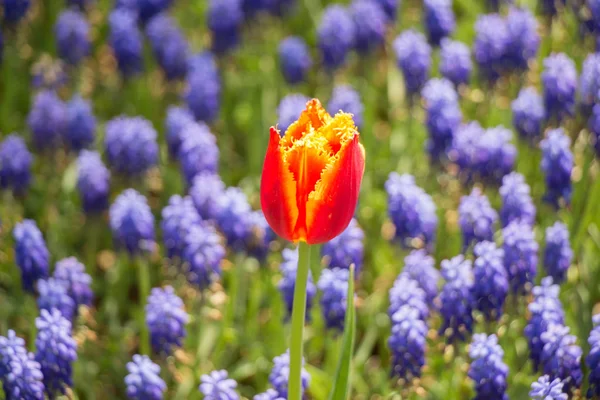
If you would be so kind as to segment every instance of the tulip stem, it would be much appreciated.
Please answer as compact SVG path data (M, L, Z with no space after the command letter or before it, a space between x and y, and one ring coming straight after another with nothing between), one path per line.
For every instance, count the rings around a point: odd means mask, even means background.
M307 294L306 292L310 260L311 246L305 242L300 242L298 247L299 255L294 292L290 346L290 371L288 387L288 400L301 400L302 394L301 374L303 357L303 332L305 320Z

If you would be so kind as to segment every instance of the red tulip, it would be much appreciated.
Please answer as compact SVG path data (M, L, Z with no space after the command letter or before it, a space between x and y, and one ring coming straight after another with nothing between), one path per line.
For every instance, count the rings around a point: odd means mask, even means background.
M316 98L309 102L297 121L290 125L285 136L281 138L278 129L273 126L270 130L270 139L264 162L261 184L261 206L266 219L273 230L280 236L292 242L304 241L310 244L324 243L339 235L348 225L355 211L365 164L365 150L359 142L359 134L353 122L351 114L341 112L331 117Z

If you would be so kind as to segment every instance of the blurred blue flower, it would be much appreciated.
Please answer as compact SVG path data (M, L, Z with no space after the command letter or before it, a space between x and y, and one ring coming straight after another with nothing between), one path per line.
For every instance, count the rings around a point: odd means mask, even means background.
M78 11L67 9L60 14L54 28L56 42L57 54L68 63L72 65L78 65L82 59L86 57L90 51L89 25L84 14Z
M552 277L554 282L558 284L562 283L573 258L573 252L569 240L569 231L567 226L561 222L557 222L546 229L546 246L544 250L543 261L545 269L548 275Z
M204 52L192 57L188 67L187 86L184 93L184 98L187 106L197 120L203 121L209 123L213 122L219 114L221 102L221 82L214 58L211 52Z
M236 47L239 41L240 30L243 19L242 0L210 0L207 15L207 23L212 35L212 49L215 53L220 54L226 53Z
M162 217L161 226L163 241L166 252L168 258L181 258L185 243L185 237L189 228L193 225L202 223L202 220L193 203L191 197L182 197L179 195L172 195L169 200L168 205L163 208L161 213Z
M589 399L600 395L600 314L597 314L592 317L593 326L588 339L590 349L585 361L586 364L589 370L589 387L587 395ZM0 337L0 358L2 354L2 342L1 344L2 337ZM566 394L564 399L566 400ZM11 331L9 331L10 336Z
M597 156L600 157L600 103L593 106L591 114L588 121L588 128L590 132L593 136L593 142L595 150Z
M420 316L418 310L408 305L402 305L392 316L392 325L391 334L388 340L388 346L392 354L392 359L391 374L395 377L408 381L421 376L421 371L425 363L425 352L427 331L428 331L426 323Z
M165 133L170 157L176 158L179 152L179 149L183 140L183 132L186 125L195 122L193 115L187 108L179 106L169 106L165 120Z
M493 83L503 72L506 68L505 61L510 39L509 33L506 21L499 14L488 14L479 16L476 22L475 27L476 36L473 50L480 74L487 80Z
M219 209L217 201L225 190L225 185L218 174L212 174L202 173L195 176L189 189L189 193L195 207L202 219L207 220L216 220Z
M204 395L204 400L238 400L240 397L235 390L237 383L234 379L229 378L226 370L216 370L201 376L201 383L199 387L200 392Z
M532 400L568 400L568 395L565 393L563 393L563 385L562 381L558 378L551 380L548 375L543 375L536 381L532 383L531 387L531 391L528 393Z
M114 201L110 208L109 214L110 220L110 225L116 245L123 248L132 254L150 250L154 245L155 234L154 229L154 217L145 197L133 189L125 189Z
M502 230L504 257L504 264L508 274L512 292L516 294L521 294L529 291L537 273L538 251L538 247L532 227L528 224L522 221L517 220L510 223Z
M140 20L143 22L149 21L153 17L158 14L168 9L175 0L137 0L136 3L139 15Z
M589 53L583 62L581 76L580 74L579 89L580 102L586 107L590 107L594 104L600 102L600 53Z
M425 292L427 303L429 307L433 307L434 301L438 294L438 285L441 277L439 272L435 266L435 261L433 257L427 254L425 250L422 249L418 250L412 250L404 259L404 266L401 275L405 275L418 283L419 287Z
M280 396L278 392L274 389L270 387L267 391L258 394L253 397L253 400L286 400L285 398Z
M39 296L37 302L39 309L51 311L53 309L57 309L64 317L71 322L76 314L76 304L69 294L68 282L54 278L49 278L47 279L40 279L37 285Z
M27 118L27 124L33 136L33 143L36 148L40 150L56 147L59 143L67 124L67 108L65 104L57 95L53 90L42 90L35 96L34 101Z
M129 9L123 8L117 8L110 13L109 20L110 33L109 34L109 43L113 50L121 74L126 78L136 75L143 70L143 40L142 35L137 25L137 15Z
M585 4L591 15L591 19L594 25L594 30L598 30L600 27L600 2L596 0L585 0Z
M355 38L354 39L354 45L358 53L365 54L383 45L385 36L387 17L380 4L375 0L354 0L349 7L349 11L354 23Z
M328 113L332 115L332 116L341 111L352 114L355 125L359 130L362 126L363 122L363 113L364 107L359 92L349 85L343 84L342 85L338 85L333 88L332 95L328 103L327 108Z
M473 400L501 399L508 400L508 396L506 393L509 369L503 361L504 352L499 344L495 334L489 335L484 334L475 334L469 349L469 355L472 360L469 369L468 376L474 381L476 394Z
M503 177L502 181L502 185L499 190L502 200L502 207L500 211L500 216L503 228L513 221L521 221L531 226L535 224L536 209L530 194L530 187L526 182L524 176L517 172L512 172Z
M425 321L429 317L430 311L428 305L426 292L422 289L417 281L412 279L408 274L400 273L397 278L396 278L392 287L389 291L389 299L390 305L388 309L388 315L392 318L395 313L404 305L408 305L419 313L419 318Z
M306 103L310 100L307 96L300 94L289 94L282 98L277 109L278 122L276 127L280 130L280 135L284 136L289 126L298 119L301 113L306 108Z
M332 269L324 269L321 274L317 286L321 293L320 303L323 316L327 328L342 332L344 329L344 323L347 306L347 301L349 270L342 268L334 268Z
M475 305L475 301L472 290L473 286L473 279L472 264L470 260L465 259L461 254L448 260L441 261L441 273L445 281L444 285L439 296L440 304L440 312L443 319L443 323L439 330L440 334L446 337L448 342L452 343L457 340L464 341L469 334L473 332L473 317L472 312Z
M11 359L22 356L27 356L27 350L25 346L25 340L17 336L14 330L9 329L6 337L0 335L0 380L4 380L10 371L10 367Z
M4 11L4 19L9 23L16 23L24 17L28 10L30 6L31 0L2 0L2 3L0 3L3 7Z
M5 400L45 400L44 389L43 376L40 365L34 358L33 353L20 352L8 358L7 363L7 369L9 372L1 377Z
M78 151L94 144L96 133L96 119L93 113L90 102L85 100L80 95L74 95L67 105L67 124L64 133L64 139L67 145L72 149Z
M6 136L0 145L0 188L11 190L17 194L23 194L28 188L30 184L32 175L31 172L32 156L27 147L24 140L15 134L11 134Z
M395 172L391 172L385 184L385 188L388 195L388 212L395 226L395 237L399 239L402 245L406 247L421 247L418 245L424 245L432 248L435 237L438 222L435 204L432 199L423 189L416 185L414 177L408 174L400 175Z
M527 9L512 6L506 18L506 26L508 33L508 42L506 50L506 62L509 68L516 70L526 70L528 67L528 62L536 57L540 44L540 37L538 31L538 24L534 15Z
M465 251L472 245L484 241L493 241L494 233L498 218L497 212L491 205L487 197L478 187L472 188L471 195L466 195L461 198L458 210L459 212L459 222L463 238L463 250Z
M553 53L543 61L544 68L541 77L543 87L544 103L548 118L553 118L559 122L566 116L572 116L574 112L575 101L575 97L577 86L577 72L574 61L563 53Z
M163 395L167 388L165 382L160 376L160 366L152 362L148 356L136 354L131 362L127 363L128 374L125 379L127 397L132 400L163 400Z
M272 370L269 376L269 380L273 387L279 394L282 398L287 398L288 383L289 375L289 365L290 361L289 350L281 355L276 357L273 359L274 365ZM310 381L310 376L303 366L301 372L302 395L306 390ZM304 365L304 358L302 361L302 365Z
M146 33L150 41L153 53L159 65L164 72L165 76L168 80L182 79L186 76L188 67L189 50L189 46L183 33L178 27L173 19L165 14L161 13L153 17L149 21L146 27Z
M134 177L139 176L158 163L158 154L157 133L150 121L142 117L131 117L119 116L107 122L105 129L104 145L107 157L111 167L118 172L130 177Z
M441 40L440 57L440 72L442 76L449 80L456 86L469 83L471 77L472 67L471 53L469 47L464 43L446 38Z
M22 287L26 291L33 292L37 281L48 277L49 265L49 252L41 232L37 226L35 221L27 219L16 224L13 231L15 258L16 263L21 272Z
M545 175L546 189L544 200L548 202L555 207L559 208L559 201L562 199L566 205L570 204L572 191L571 174L574 164L574 158L570 148L571 141L562 128L558 128L547 132L546 138L541 141L540 145L542 152L541 168Z
M309 49L304 39L298 36L289 36L281 41L278 48L279 62L283 76L289 84L296 84L305 81L308 71L312 66L312 60Z
M67 387L73 386L72 373L72 367L73 363L77 358L77 345L71 334L72 325L70 321L64 317L58 309L55 308L50 311L43 309L40 312L40 316L36 318L35 324L37 329L37 334L35 342L36 348L36 353L35 357L36 361L40 363L45 389L50 399L60 394L65 394Z
M429 42L434 46L438 46L443 38L451 35L454 31L456 27L456 22L452 6L452 0L424 0L424 24L427 34Z
M355 264L355 276L358 276L362 268L364 255L364 245L363 243L365 235L355 218L353 218L347 228L338 236L323 245L321 249L321 255L326 258L328 268L340 268L349 269L351 264Z
M283 259L280 265L280 269L282 276L277 286L282 295L285 305L287 313L286 318L290 318L292 311L298 260L298 249L283 249L282 256ZM310 311L317 289L313 281L311 272L309 271L307 286L306 292L307 290L306 312L305 316L306 320L310 320Z
M320 23L317 29L318 45L322 61L325 67L330 70L334 70L342 66L345 62L348 54L355 44L356 29L352 17L347 8L338 4L333 4L326 7L322 14Z
M153 350L157 353L167 355L171 355L174 349L182 345L182 340L186 335L185 326L189 319L189 315L184 311L184 303L171 286L167 286L163 288L153 288L148 298L145 309L146 313L146 321L150 334L150 338Z
M215 137L211 132L208 126L202 122L185 124L181 132L182 141L179 150L178 157L185 180L188 185L191 185L195 176L204 173L216 173L218 169L219 157L219 150Z
M488 241L484 241L475 245L474 250L475 258L473 272L474 278L473 293L475 304L474 308L482 312L487 321L491 321L498 320L502 315L505 301L509 288L508 276L503 262L504 254L503 250L496 247L495 243Z
M228 246L237 251L243 250L252 232L252 211L246 195L242 190L236 187L229 187L218 197L216 206L218 210L216 217L217 226L226 238Z
M429 78L432 60L431 59L431 48L423 34L412 30L406 30L394 39L393 44L393 48L398 66L402 72L406 89L409 95L413 95L419 92Z
M448 80L444 78L433 78L428 81L421 91L421 95L425 101L426 119L426 124L429 136L427 143L427 148L429 153L434 160L438 160L445 155L453 140L455 132L461 123L462 115L458 101L458 95L452 83Z
M517 98L513 101L511 105L513 117L512 119L514 127L521 137L527 140L532 141L540 137L542 133L542 128L546 117L546 113L542 97L538 94L535 88L531 87L527 87L520 90Z
M56 262L53 274L54 280L61 281L66 285L68 295L71 297L75 304L76 309L80 305L92 306L93 293L91 289L92 278L85 270L85 266L74 257L67 257Z
M397 10L401 7L401 0L375 0L382 8L387 18L388 25L395 23L396 18L397 14Z
M544 344L540 360L543 367L543 373L547 375L552 379L557 378L561 379L563 385L563 392L568 393L572 390L580 387L583 379L583 373L581 369L582 348L576 344L577 339L575 335L571 335L569 327L558 324L551 324L545 332L541 334L541 339Z
M77 159L77 168L78 172L77 179L77 187L84 211L87 213L98 213L103 211L108 208L108 199L110 191L110 173L103 163L98 153L94 151L82 150Z
M183 268L189 282L197 286L201 289L207 288L210 284L218 279L221 273L221 263L225 256L225 250L222 244L221 238L213 226L207 223L191 225L188 229L185 236L185 245L182 256L184 263Z

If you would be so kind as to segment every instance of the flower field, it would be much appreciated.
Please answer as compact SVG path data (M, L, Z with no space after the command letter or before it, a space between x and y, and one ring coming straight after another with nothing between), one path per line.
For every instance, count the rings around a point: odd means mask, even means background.
M600 399L600 53L600 0L0 0L0 399L205 399L209 400L344 399Z

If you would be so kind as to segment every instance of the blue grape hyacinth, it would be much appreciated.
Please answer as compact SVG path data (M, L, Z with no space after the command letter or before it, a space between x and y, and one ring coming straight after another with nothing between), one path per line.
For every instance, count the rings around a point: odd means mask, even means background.
M438 294L438 286L441 276L435 265L435 261L433 257L427 254L425 250L421 249L411 251L404 259L404 266L401 274L404 275L417 282L419 286L425 293L427 303L429 307L433 307L434 301Z
M528 67L528 62L536 57L540 44L540 37L538 33L538 24L534 15L526 8L511 7L506 18L506 25L508 33L508 41L506 51L506 61L510 69L515 70L526 70Z
M51 311L52 309L56 309L66 318L71 322L76 314L76 303L69 294L69 290L68 283L63 280L52 278L47 279L40 279L37 286L39 294L37 302L39 309Z
M546 188L545 201L558 208L561 201L568 205L570 203L572 191L571 175L574 165L574 157L570 147L571 141L562 128L558 128L548 132L546 137L540 144L542 155L541 168L545 176Z
M280 266L282 276L277 286L283 298L286 309L286 318L290 317L292 313L295 284L298 260L298 253L297 249L284 249L282 253L283 259ZM313 282L312 274L309 270L308 280L307 282L306 319L310 320L310 310L312 306L313 300L316 295L317 288Z
M120 116L109 121L106 125L106 133L104 141L105 150L111 167L118 172L130 177L136 177L144 173L150 168L158 163L158 154L157 133L150 121L142 117L130 117Z
M53 90L41 90L35 97L31 108L27 118L27 123L33 137L33 144L38 150L42 150L54 148L59 144L67 124L67 109L65 104Z
M190 111L187 108L179 106L170 106L167 110L167 114L165 120L165 125L166 139L170 157L175 159L179 153L179 149L184 138L184 128L191 123L195 123L194 117ZM189 131L185 132L189 134Z
M435 204L430 196L423 189L416 185L414 177L408 174L400 175L395 172L391 172L385 184L385 188L388 195L388 212L395 226L395 236L401 243L404 247L418 247L419 243L428 247L433 246L438 222Z
M4 18L9 24L13 24L19 22L23 18L24 18L31 5L31 0L4 0L0 3L3 7L4 11Z
M426 125L429 136L427 142L427 149L433 160L438 161L444 156L451 145L453 141L454 135L462 120L462 115L458 101L458 95L452 83L446 79L434 78L428 81L421 92L422 96L425 101L426 117Z
M483 241L492 241L498 219L498 215L491 205L487 197L480 189L476 187L472 190L470 195L461 197L459 208L459 222L463 238L463 250L468 249L472 244L476 244Z
M9 328L6 337L0 335L0 380L4 380L10 371L10 363L12 358L27 355L27 350L25 346L25 340L16 335L15 331Z
M143 22L149 21L151 18L160 13L167 10L174 2L174 0L137 0L136 3L139 15L140 20Z
M225 190L225 185L218 174L209 174L205 173L195 176L191 186L189 190L189 194L201 218L205 220L216 220L219 209L218 200Z
M33 354L24 352L23 354L19 353L9 357L6 361L8 373L2 377L2 381L5 400L45 400L43 377L40 365L35 359Z
M529 291L537 273L538 254L538 247L532 227L527 223L520 221L513 221L506 226L502 231L504 256L504 264L508 273L512 292L516 294L521 294Z
M428 303L427 294L420 286L418 282L410 277L408 274L402 273L397 277L389 291L389 299L390 305L388 309L388 315L392 318L395 313L404 305L408 305L419 312L419 318L425 321L429 316L430 312Z
M577 85L577 72L575 64L565 53L553 53L543 61L544 69L541 76L543 87L544 103L548 118L552 118L559 122L567 116L573 115L575 104L575 97Z
M349 11L354 23L355 38L354 39L354 45L358 53L365 54L383 45L385 37L387 18L384 11L381 6L376 0L354 0L349 7Z
M429 78L431 66L431 48L423 34L412 30L407 30L400 34L393 42L393 49L395 53L397 64L403 75L406 89L411 96L419 92Z
M600 104L595 104L592 109L591 114L588 120L588 128L592 136L594 147L597 157L600 157Z
M331 4L323 12L320 23L317 29L318 46L324 66L330 70L335 70L339 68L346 62L347 56L355 43L355 35L356 35L354 22L348 10L344 6L337 4Z
M285 398L281 397L278 392L274 389L270 388L265 391L266 392L260 393L258 394L253 397L253 400L285 400Z
M365 234L354 217L347 228L339 235L323 245L321 249L321 255L326 258L328 268L341 268L348 269L352 263L355 267L355 276L358 276L363 266L364 250L364 243Z
M67 124L64 133L64 139L68 147L76 151L89 147L94 143L96 134L96 119L93 113L90 102L85 100L80 95L75 95L67 104Z
M55 308L49 311L43 308L40 312L40 316L36 319L35 324L37 329L36 344L36 353L35 357L36 361L40 363L45 388L50 398L54 398L57 394L65 394L66 388L73 386L72 373L73 363L77 358L77 345L71 333L72 326L70 321L62 315L60 311Z
M497 320L502 316L504 304L509 290L509 285L508 276L503 262L504 254L503 250L496 247L495 243L487 241L483 241L475 245L474 250L475 257L473 271L474 280L473 289L473 295L475 304L474 308L482 312L487 321Z
M164 73L167 80L182 79L187 75L189 52L189 46L183 33L176 25L176 23L168 16L164 14L158 14L151 19L146 27L146 32L151 44L152 49L154 56Z
M506 68L505 62L508 45L509 45L510 37L506 22L499 14L488 14L479 16L475 25L475 41L473 50L476 62L478 64L480 73L485 79L492 83L496 81Z
M386 15L388 24L393 24L396 20L397 12L401 5L401 0L375 0L382 8Z
M252 211L246 195L242 190L236 187L230 187L225 190L219 198L217 202L218 211L216 217L216 221L218 228L225 237L229 247L236 251L241 251L245 249L245 246L252 232Z
M498 343L497 335L475 334L469 349L469 355L472 361L469 368L468 376L474 381L476 394L473 400L484 400L489 399L508 400L508 395L505 393L508 385L508 367L503 361L504 352Z
M109 25L110 29L109 42L115 56L119 70L125 78L129 78L140 73L143 69L143 37L137 25L137 16L133 11L123 8L117 8L111 12L109 19Z
M185 237L190 227L194 225L202 223L202 219L195 208L191 197L182 197L178 195L171 196L167 205L163 208L161 213L162 217L161 226L163 241L166 252L167 258L181 258L185 244Z
M420 377L422 369L425 363L425 358L426 338L428 329L425 321L420 316L418 310L408 305L403 305L391 316L392 322L392 327L391 334L388 340L388 346L392 354L392 366L391 375L404 381L409 382L414 378Z
M269 377L269 381L273 387L278 393L280 397L287 398L288 393L289 365L290 361L289 350L279 356L278 356L273 359L274 365ZM301 372L301 379L302 393L305 392L310 382L310 376L303 366ZM302 361L302 365L304 365L304 358Z
M424 0L424 24L428 39L431 44L436 46L440 44L441 40L452 34L456 27L456 22L452 6L452 0Z
M223 54L233 49L238 45L241 25L243 20L242 0L212 0L207 3L209 3L207 15L207 24L212 34L212 50L218 54Z
M576 343L577 339L575 335L569 334L570 328L559 324L551 324L546 331L541 335L541 339L544 344L540 360L545 374L549 375L551 379L560 378L564 386L563 391L568 393L572 390L580 387L583 379L583 373L581 369L581 365L582 349Z
M281 41L278 48L279 62L282 73L286 81L290 84L297 84L305 81L309 70L312 66L312 60L309 49L304 39L298 36L289 36Z
M532 383L530 392L529 393L531 400L568 400L568 395L563 392L563 385L562 381L558 378L552 379L547 375L543 375L536 381Z
M152 348L157 353L167 355L171 355L174 349L182 346L182 341L186 334L185 326L189 320L189 316L184 309L184 303L171 286L167 286L163 288L153 288L148 298L145 309L146 313L146 323L149 329Z
M499 190L502 201L502 206L500 212L500 217L503 228L513 221L521 221L533 226L535 222L536 209L530 194L530 187L525 181L524 176L516 172L512 172L502 178L502 185Z
M136 354L131 362L127 363L128 374L125 378L126 390L127 397L131 400L162 400L167 387L164 381L160 376L160 366L152 362L148 356Z
M235 390L237 386L237 382L233 379L229 378L226 370L216 370L201 376L201 383L198 390L204 395L204 400L237 400L241 397Z
M546 245L544 250L543 259L544 267L548 275L552 277L554 282L560 284L565 280L566 274L573 258L573 252L569 240L569 231L567 226L561 222L557 222L546 229Z
M440 72L442 76L451 81L456 86L463 84L468 84L470 80L472 71L472 66L471 53L469 47L464 43L446 38L441 40L440 57Z
M71 297L77 307L80 305L92 306L93 294L91 287L92 279L90 275L86 273L85 266L74 257L67 257L56 262L53 277L58 281L62 281L66 286L68 295Z
M182 255L183 261L183 268L189 282L194 285L198 286L200 289L204 289L219 278L221 273L221 263L225 256L225 250L221 242L221 238L213 226L208 223L190 225L186 233L184 240L184 246Z
M77 159L77 187L83 208L86 213L91 214L101 213L108 208L110 188L110 173L103 163L99 154L94 151L82 150Z
M7 189L12 191L16 194L24 194L29 187L32 178L31 167L33 159L32 155L29 151L23 139L15 134L11 134L6 136L0 145L0 188Z
M57 52L60 57L68 63L72 65L77 65L89 54L91 45L89 35L89 25L84 14L78 11L67 9L60 14L56 23L54 30L56 41Z
M218 169L219 157L219 149L217 145L216 137L212 134L208 126L201 122L199 123L190 123L184 126L181 133L182 141L179 150L178 157L185 180L188 185L192 184L194 177L202 173L216 173Z
M347 306L347 300L349 273L349 269L339 268L324 269L321 274L317 286L321 293L321 298L320 303L322 312L325 322L327 328L340 332L344 330L344 323Z
M187 79L187 85L183 96L187 106L197 120L209 123L213 122L217 117L220 111L221 101L221 81L214 57L210 52L204 52L192 57L190 62Z
M363 122L363 113L364 107L359 93L351 85L339 85L334 87L331 97L327 105L327 111L332 115L334 115L341 111L352 114L354 123L359 130L362 126Z
M517 98L512 102L513 126L520 136L528 141L532 142L541 136L543 125L546 119L546 112L542 97L538 93L534 87L527 87L520 90Z
M278 120L277 129L279 129L281 137L285 134L290 125L298 119L301 113L305 108L307 103L310 99L306 96L301 94L288 94L280 102L277 109L277 114Z
M448 260L441 261L441 273L444 278L445 283L439 296L440 304L440 313L443 319L443 323L439 330L440 334L446 337L448 342L452 343L458 340L464 341L473 332L473 308L475 304L472 290L473 284L472 262L466 259L461 254Z
M14 247L15 253L15 261L21 272L22 287L26 291L33 292L37 281L48 277L50 255L44 239L41 232L33 220L25 220L16 224L13 231L13 236L15 243Z
M588 109L592 106L600 101L600 53L589 53L583 62L579 83L579 92L580 100L584 108Z
M150 250L154 245L155 234L154 229L154 217L145 197L133 189L127 189L115 199L109 210L110 225L115 243L131 254L134 254Z
M588 339L590 350L585 360L585 362L589 370L589 387L587 395L590 398L600 395L600 314L597 314L592 317L593 326ZM0 344L0 350L1 348L1 342Z

